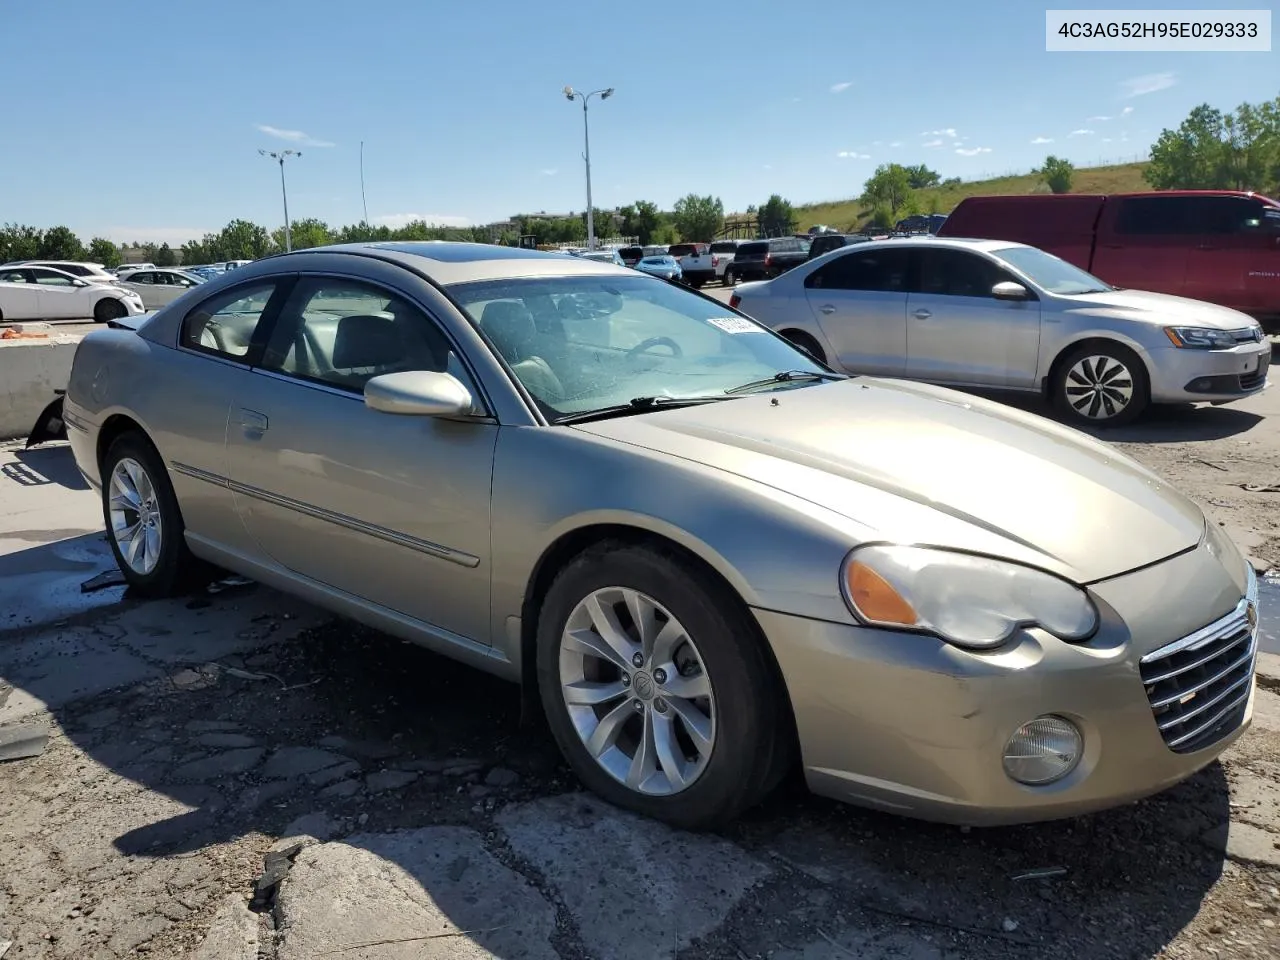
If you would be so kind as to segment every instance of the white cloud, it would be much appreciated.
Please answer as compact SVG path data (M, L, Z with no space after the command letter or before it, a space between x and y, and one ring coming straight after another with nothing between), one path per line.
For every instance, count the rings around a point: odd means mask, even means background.
M1130 98L1140 96L1160 91L1175 86L1176 78L1174 72L1163 72L1139 76L1122 81L1120 85L1123 91L1123 97Z
M1096 116L1092 116L1086 119L1090 122L1103 122L1110 121L1114 117L1103 115Z
M763 164L763 169L767 171L773 169L772 165L770 164Z
M990 147L976 147L974 148L957 148L955 151L956 154L969 157L976 156L980 154L992 152Z
M463 227L472 225L468 218L454 215L444 215L429 213L395 213L373 217L372 222L379 225L385 225L394 229L403 227L412 222L421 221L431 226Z
M1107 137L1101 138L1100 142L1104 143L1108 143L1112 142L1111 138Z
M546 168L539 171L542 176L555 176L558 172L558 168Z
M854 159L870 159L870 154L861 154L856 151L841 151L836 155L841 158Z
M1094 135L1095 131L1082 128L1071 131L1068 135L1070 137L1089 136Z
M841 93L853 86L853 82L840 82L832 85L830 88L830 92L834 94Z
M790 102L793 103L797 103L801 102L801 98L799 97L793 97Z
M958 136L956 128L946 128L942 129L924 132L919 136L940 137L946 137L954 139Z
M934 148L943 146L943 141L940 139L934 139L936 140L929 141L922 144L923 148Z
M893 141L888 145L892 148L899 148L903 146L903 143L900 141Z
M298 145L319 148L326 148L336 146L333 142L316 139L311 137L303 131L282 129L263 124L256 124L255 128L262 133L274 138L286 141Z
M188 227L110 226L97 231L85 231L85 235L102 236L116 243L148 242L161 243L168 243L175 248L188 241L201 239L207 233L216 232L217 229Z
M1132 113L1134 109L1132 106L1126 106L1122 109L1121 114L1122 116L1126 116Z
M873 147L878 147L883 146L883 141L874 141L872 144Z
M1029 142L1034 145L1046 144L1054 142L1053 138L1049 138L1042 136L1037 136Z

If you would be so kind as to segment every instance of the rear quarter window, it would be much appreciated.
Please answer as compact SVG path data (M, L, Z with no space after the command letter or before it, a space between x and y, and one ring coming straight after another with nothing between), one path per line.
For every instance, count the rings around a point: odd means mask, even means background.
M763 242L756 243L754 242L740 245L737 249L737 257L764 256L768 251L768 244Z

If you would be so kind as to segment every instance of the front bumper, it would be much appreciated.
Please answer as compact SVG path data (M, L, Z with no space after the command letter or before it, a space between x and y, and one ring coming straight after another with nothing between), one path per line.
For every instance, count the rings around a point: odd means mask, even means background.
M1195 740L1174 749L1177 732L1162 733L1142 678L1153 675L1140 661L1234 610L1247 589L1245 567L1232 574L1238 551L1225 560L1213 537L1197 549L1145 569L1091 587L1103 619L1097 635L1087 644L1069 645L1038 630L1026 630L1006 648L986 653L967 652L932 638L801 618L764 610L754 611L778 659L795 715L806 778L815 794L923 819L973 825L999 825L1073 816L1126 803L1171 787L1210 763L1245 731L1252 720L1256 623L1241 634L1247 660L1231 681L1238 684L1222 705L1235 705L1209 732L1212 743ZM1036 788L1019 784L1005 774L1002 763L1005 744L1020 724L1047 714L1070 718L1083 733L1083 754L1076 768L1060 781ZM1202 715L1209 720L1219 711L1216 705Z
M1266 387L1272 349L1269 340L1249 342L1227 350L1200 350L1169 347L1151 351L1150 377L1152 399L1157 402L1215 401L1220 402L1236 399L1262 391Z

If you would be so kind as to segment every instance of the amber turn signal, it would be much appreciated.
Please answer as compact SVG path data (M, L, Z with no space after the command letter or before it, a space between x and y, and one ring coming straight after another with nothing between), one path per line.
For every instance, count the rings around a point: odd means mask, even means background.
M849 564L847 572L849 595L856 610L866 619L877 623L913 626L917 624L918 617L914 609L893 587L885 578L868 566L855 561Z

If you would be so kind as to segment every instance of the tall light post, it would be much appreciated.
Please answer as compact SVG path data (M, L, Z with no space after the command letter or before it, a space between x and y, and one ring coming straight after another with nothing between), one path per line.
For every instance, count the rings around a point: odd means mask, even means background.
M584 157L586 173L587 213L587 240L588 250L595 250L594 215L591 188L588 112L588 102L591 97L598 95L602 101L609 98L615 92L612 87L587 93L577 91L570 86L566 86L563 91L566 98L571 101L578 99L582 101L584 120Z
M286 244L286 252L291 252L292 247L291 240L291 229L287 203L287 191L285 181L284 165L287 158L292 157L301 157L301 152L292 150L270 151L259 149L258 151L261 156L266 157L278 162L280 169L284 215L285 238Z

